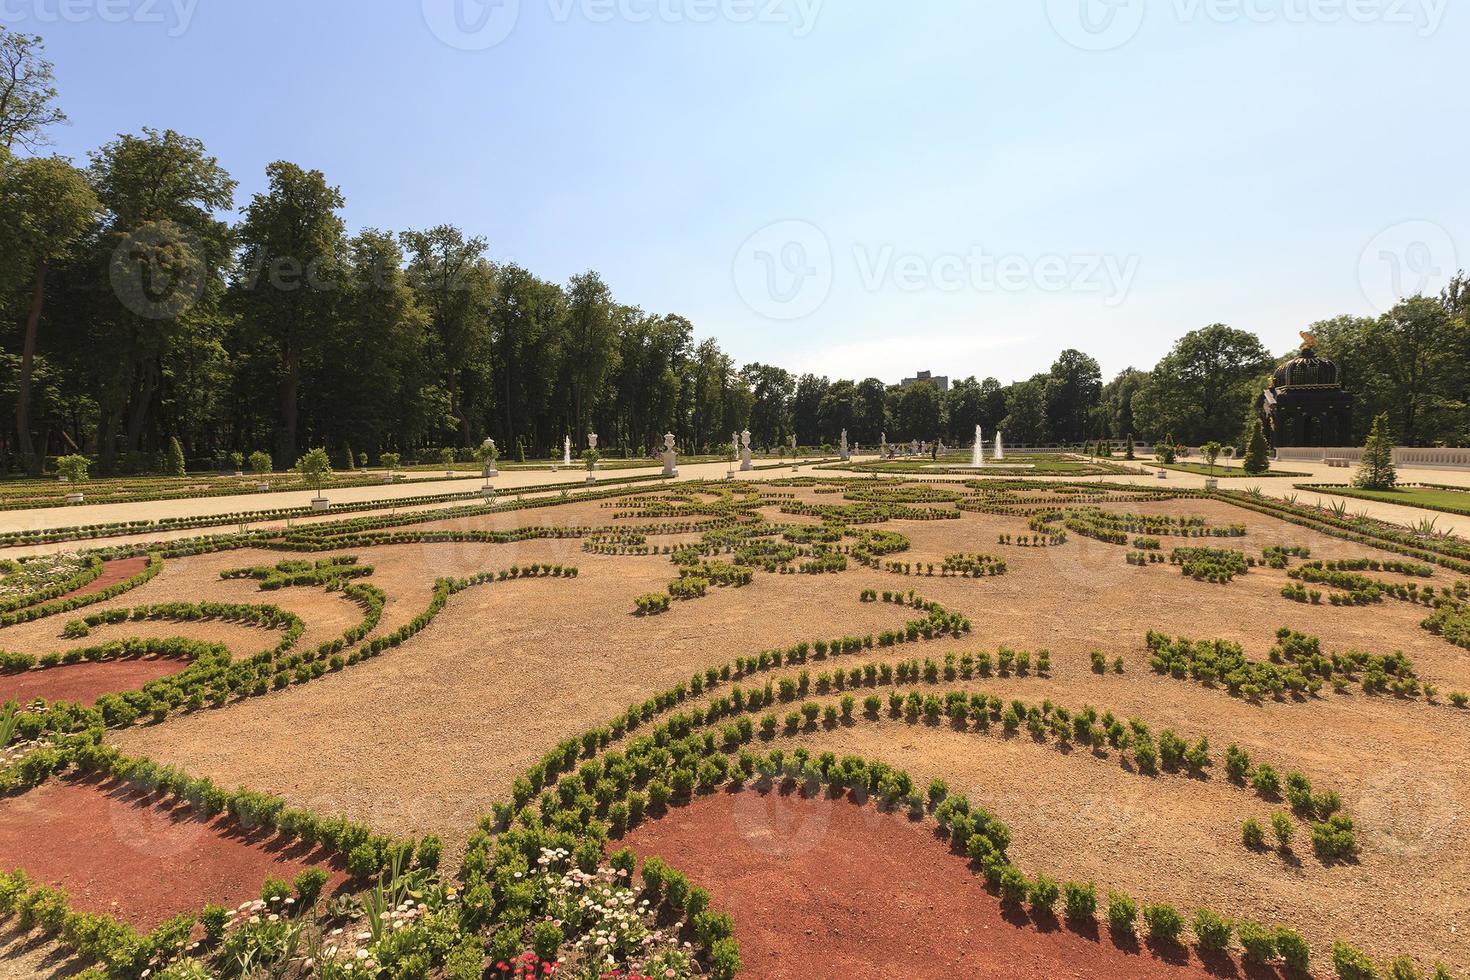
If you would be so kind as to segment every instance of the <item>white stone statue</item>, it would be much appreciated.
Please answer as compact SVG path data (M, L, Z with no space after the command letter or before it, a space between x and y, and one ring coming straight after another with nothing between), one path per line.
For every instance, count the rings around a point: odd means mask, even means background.
M674 448L675 436L671 433L666 433L664 437L663 472L664 477L678 477L677 456Z
M571 466L571 441L569 435L564 437L564 452L563 465L567 466Z
M588 433L588 440L589 448L593 449L597 449L599 436L595 433Z
M494 451L496 445L493 438L486 438L482 445L485 451L483 474L486 479L498 476L498 470Z
M748 429L740 432L741 458L741 462L740 471L745 472L753 471L753 465L751 447L751 434Z
M849 461L851 457L847 431L845 428L841 431L840 444L840 458L844 461Z

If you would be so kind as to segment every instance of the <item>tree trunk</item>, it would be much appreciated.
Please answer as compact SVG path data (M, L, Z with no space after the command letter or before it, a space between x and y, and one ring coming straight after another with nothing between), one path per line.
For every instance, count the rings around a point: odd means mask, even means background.
M16 421L19 449L32 473L39 475L43 461L35 456L30 428L30 407L33 367L39 322L44 302L48 263L44 259L37 261L33 296L27 319L17 391L16 412Z

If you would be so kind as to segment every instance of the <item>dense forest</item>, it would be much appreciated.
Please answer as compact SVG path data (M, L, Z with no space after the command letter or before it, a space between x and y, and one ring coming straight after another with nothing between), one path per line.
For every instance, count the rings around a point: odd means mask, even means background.
M231 450L268 449L286 466L308 447L376 454L391 449L412 459L437 446L467 450L491 435L509 457L549 455L565 436L599 432L604 450L643 455L669 430L686 452L717 449L747 426L758 446L835 444L844 428L858 444L915 438L965 442L977 424L1004 429L1012 443L1079 442L1092 437L1236 441L1278 356L1249 332L1216 323L1188 333L1150 370L1127 369L1105 383L1097 360L1078 350L1061 351L1050 371L1012 384L968 377L943 393L929 383L900 388L875 378L833 380L758 363L740 365L712 339L698 341L688 319L620 302L594 271L562 284L488 257L489 243L447 223L404 232L344 226L344 195L325 174L283 161L267 167L265 191L239 203L236 182L201 141L169 130L121 134L79 162L49 155L48 130L66 119L39 38L0 29L0 412L0 472L40 469L48 456L79 451L97 456L102 473L149 470L171 438L178 437L192 466L214 466ZM1320 354L1339 360L1357 400L1357 436L1383 411L1404 444L1464 444L1470 437L1470 290L1461 276L1441 296L1411 298L1380 318L1341 317L1314 324Z

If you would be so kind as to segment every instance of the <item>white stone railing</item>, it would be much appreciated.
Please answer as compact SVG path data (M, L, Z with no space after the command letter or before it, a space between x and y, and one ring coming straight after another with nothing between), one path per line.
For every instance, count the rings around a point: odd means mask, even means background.
M1396 466L1435 469L1470 469L1470 448L1427 448L1399 447L1394 450L1394 462ZM1329 447L1323 448L1285 447L1277 450L1277 460L1285 461L1322 462L1329 458L1344 459L1354 464L1360 461L1363 453L1362 447Z

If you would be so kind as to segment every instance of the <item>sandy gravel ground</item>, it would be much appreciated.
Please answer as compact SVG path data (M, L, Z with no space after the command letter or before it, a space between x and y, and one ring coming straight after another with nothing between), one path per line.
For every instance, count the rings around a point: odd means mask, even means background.
M1280 625L1319 635L1326 650L1404 650L1441 691L1470 690L1470 656L1418 627L1424 611L1392 600L1370 608L1305 607L1279 597L1285 573L1258 569L1226 586L1193 582L1169 566L1131 567L1122 548L1078 537L1055 549L998 546L997 535L1029 533L1024 520L966 513L960 521L888 522L914 544L901 560L938 563L947 553L980 551L1005 556L1010 574L983 580L902 577L859 568L839 575L758 575L748 589L719 591L649 620L630 615L634 595L663 588L675 571L668 558L587 556L575 538L518 543L389 546L355 551L390 597L381 630L391 630L426 606L434 578L536 561L579 565L581 577L491 584L461 593L423 634L367 664L310 684L114 735L116 744L231 785L245 784L327 812L342 812L395 833L437 832L459 846L477 818L547 748L708 665L801 639L880 631L909 619L909 609L857 602L859 590L911 588L973 618L974 635L903 648L898 655L919 657L1008 646L1053 651L1054 676L975 685L1019 697L1107 709L1211 739L1218 756L1229 741L1340 793L1363 832L1359 864L1324 869L1299 836L1300 867L1240 847L1239 821L1270 812L1222 780L1142 779L1110 761L997 739L885 723L825 734L811 741L875 755L967 788L1016 828L1020 863L1196 908L1204 902L1228 913L1300 924L1320 951L1339 935L1383 955L1404 952L1470 969L1462 931L1470 926L1470 838L1462 803L1470 793L1470 771L1463 750L1467 714L1445 706L1355 694L1252 707L1221 692L1151 674L1142 641L1147 629L1240 641L1252 657L1264 658ZM218 569L278 560L281 555L235 552L179 560L123 604L182 597L276 602L307 617L313 644L355 620L356 607L314 589L257 593L250 582L218 582ZM1201 514L1213 523L1244 522L1248 538L1204 542L1258 553L1265 544L1303 543L1321 558L1384 554L1213 502L1172 501L1115 506L1143 513ZM582 504L471 519L468 527L608 523L611 510ZM1125 657L1126 674L1098 677L1087 666L1092 649ZM835 504L841 498L802 491L803 498Z

